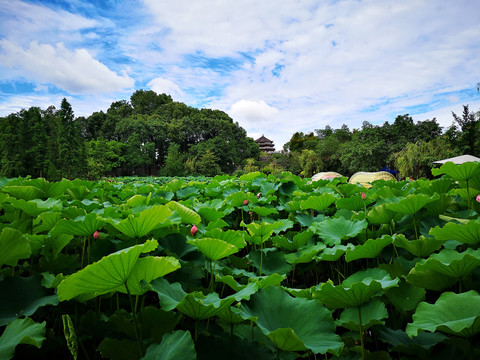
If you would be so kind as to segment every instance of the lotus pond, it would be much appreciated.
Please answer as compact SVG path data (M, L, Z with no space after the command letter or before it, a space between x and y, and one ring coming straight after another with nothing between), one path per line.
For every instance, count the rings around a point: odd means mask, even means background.
M129 359L420 359L480 359L480 202L480 163L447 164L435 170L436 180L376 182L369 188L347 183L345 177L311 183L287 172L276 178L256 172L238 177L220 176L209 179L119 179L97 182L79 180L50 183L42 179L0 179L0 358Z

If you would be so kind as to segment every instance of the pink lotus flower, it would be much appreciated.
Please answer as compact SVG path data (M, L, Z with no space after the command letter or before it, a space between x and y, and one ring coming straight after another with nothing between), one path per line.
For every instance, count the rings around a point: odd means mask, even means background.
M256 197L259 198L260 198L261 194L260 192L258 193L257 193Z
M478 194L476 198L476 200L479 204L480 202L480 194Z
M362 200L365 201L367 196L366 196L365 192L362 192L361 197Z
M249 201L248 200L244 200L244 205L248 205Z
M98 231L95 231L93 234L93 238L95 239L99 239L100 237L100 235Z
M196 232L197 234L198 229L194 224L191 228L191 232L190 230L191 236L195 236Z

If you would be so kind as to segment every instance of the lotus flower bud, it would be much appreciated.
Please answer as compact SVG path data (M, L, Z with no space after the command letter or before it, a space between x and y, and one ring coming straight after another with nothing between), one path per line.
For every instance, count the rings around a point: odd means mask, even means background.
M367 196L366 196L365 192L362 192L361 197L362 200L365 201Z
M95 239L99 239L100 237L100 235L98 231L95 231L93 234L93 238Z
M260 192L258 193L257 193L256 197L259 198L260 198L261 194Z
M479 204L480 202L480 194L478 194L476 198L476 200Z
M244 205L248 205L249 201L248 200L244 200Z
M195 236L196 232L197 234L198 229L194 224L191 228L191 231L190 232L192 236Z

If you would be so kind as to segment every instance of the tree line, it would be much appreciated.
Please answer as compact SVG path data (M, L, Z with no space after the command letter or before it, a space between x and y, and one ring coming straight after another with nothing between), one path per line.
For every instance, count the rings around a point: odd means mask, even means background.
M468 154L480 157L480 112L475 113L470 111L469 106L465 104L461 116L452 112L453 119L452 124L445 132L435 119L415 122L408 114L397 116L392 124L386 122L382 125L373 125L367 121L363 122L362 127L351 131L347 125L335 130L329 126L309 133L295 132L289 142L285 144L283 151L272 155L267 162L259 162L252 159L248 161L245 171L260 170L271 173L279 173L286 170L309 177L318 172L334 171L346 176L350 176L359 171L378 171L385 168L399 171L402 177L431 177L431 170L434 161L459 155Z
M95 112L87 117L75 117L72 105L64 98L58 110L53 105L45 110L34 107L0 118L0 175L8 177L26 176L43 177L51 180L81 177L93 178L116 175L158 175L171 176L202 175L211 176L221 173L232 173L248 158L259 158L259 149L254 140L246 136L246 131L236 123L224 112L217 110L192 108L180 102L174 102L170 96L149 91L139 90L132 94L129 101L124 100L113 102L106 112Z

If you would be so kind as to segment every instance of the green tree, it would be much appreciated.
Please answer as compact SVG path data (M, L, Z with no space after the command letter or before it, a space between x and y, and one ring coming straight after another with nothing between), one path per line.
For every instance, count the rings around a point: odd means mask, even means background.
M302 170L301 173L304 177L310 177L317 173L322 166L322 162L318 155L312 150L306 149L300 153L299 160L300 165Z
M480 154L480 143L479 139L480 135L480 118L474 113L469 111L469 105L463 105L463 112L461 117L452 112L452 116L454 117L454 122L452 126L453 138L455 147L462 153L476 156Z
M184 176L184 170L183 157L180 151L180 147L177 143L173 143L169 146L166 160L165 165L162 170L162 174L165 176Z
M218 158L208 149L204 154L202 154L195 164L196 171L200 174L206 176L213 176L217 175L221 173L221 169L217 162L218 162Z

